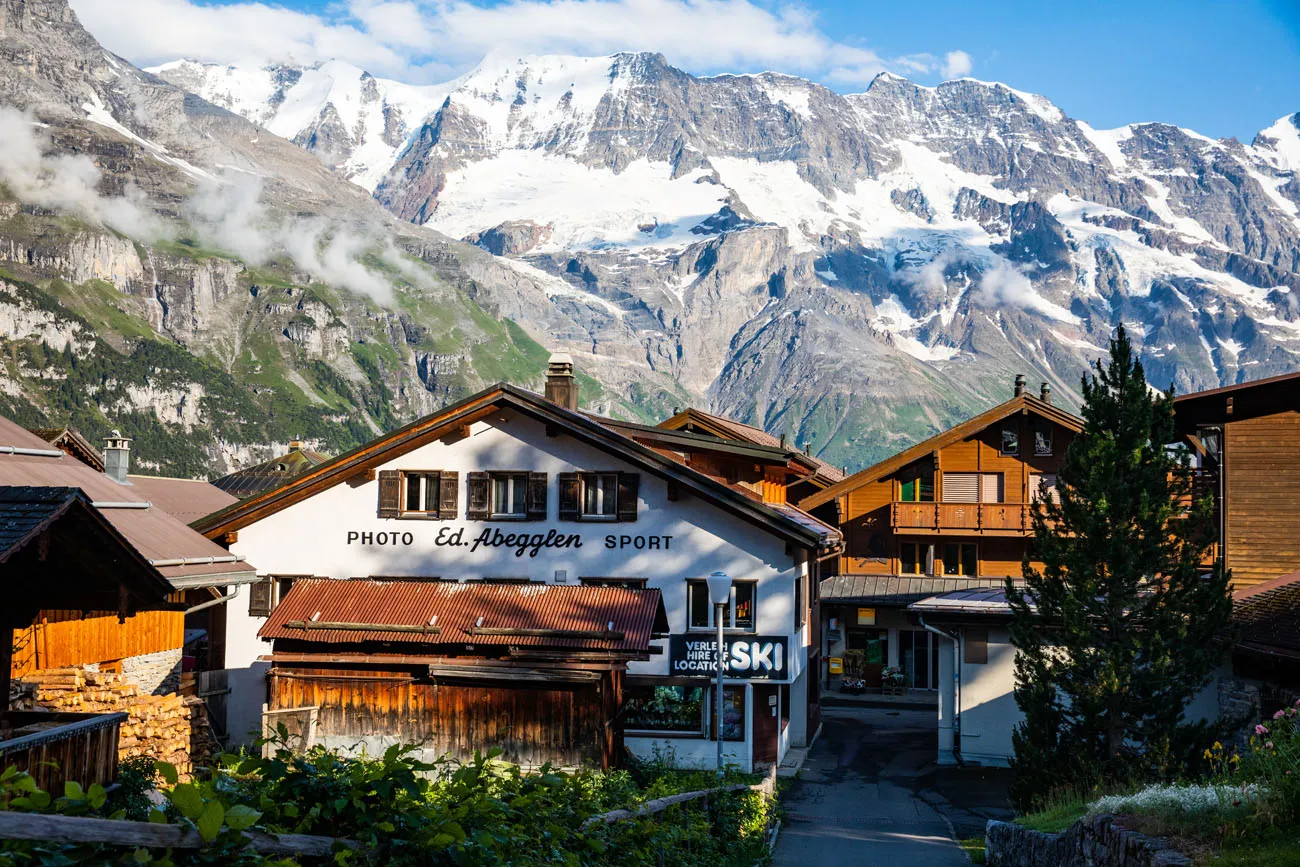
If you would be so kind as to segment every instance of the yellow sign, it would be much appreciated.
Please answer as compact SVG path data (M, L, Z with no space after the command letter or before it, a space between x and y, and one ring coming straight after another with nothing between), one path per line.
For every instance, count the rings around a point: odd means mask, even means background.
M876 621L876 609L872 608L857 608L857 625L864 626L868 626L875 625Z
M843 672L843 658L833 657L828 658L828 666L829 674L836 675L841 675Z

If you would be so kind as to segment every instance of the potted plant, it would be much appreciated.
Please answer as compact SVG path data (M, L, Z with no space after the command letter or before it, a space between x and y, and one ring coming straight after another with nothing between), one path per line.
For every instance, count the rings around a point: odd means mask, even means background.
M866 656L864 651L859 649L851 649L845 651L843 655L844 665L844 674L840 686L841 691L851 694L858 695L863 694L866 688L865 681L863 676Z
M890 693L900 694L906 684L906 675L900 667L896 666L888 666L882 670L882 684Z

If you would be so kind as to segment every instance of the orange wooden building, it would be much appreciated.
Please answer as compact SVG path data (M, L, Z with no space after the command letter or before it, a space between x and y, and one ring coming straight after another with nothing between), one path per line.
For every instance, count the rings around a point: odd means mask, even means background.
M1030 535L1032 505L1043 483L1052 488L1064 453L1083 421L1051 403L1046 383L1037 396L1026 393L1023 377L1017 377L1012 399L802 500L800 505L826 521L838 524L844 536L844 552L826 571L836 573L820 582L828 659L853 649L865 653L867 685L877 686L884 666L900 666L912 688L935 689L938 676L935 636L920 628L905 606L928 596L961 590L1001 586L1008 577L1018 578Z

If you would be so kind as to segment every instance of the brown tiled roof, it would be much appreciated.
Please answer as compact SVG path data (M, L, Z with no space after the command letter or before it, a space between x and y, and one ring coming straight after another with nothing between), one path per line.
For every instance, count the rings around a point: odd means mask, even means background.
M647 653L652 634L668 630L659 590L527 583L454 582L303 579L296 581L258 634L265 639L287 639L330 644L374 642L433 645L515 646L533 648L565 648ZM427 633L379 629L367 630L293 627L307 621L413 627L432 625L438 629Z
M178 586L213 586L250 580L256 578L254 569L245 562L219 562L230 553L149 501L134 485L122 485L78 460L51 448L49 443L6 418L0 417L0 486L68 487L81 489L96 506L97 510L121 533L144 558L155 563L159 573ZM32 454L6 453L6 447L36 452ZM148 505L132 507L119 507L123 503ZM173 565L166 564L183 559L188 562Z
M213 485L237 498L242 498L274 489L331 459L327 456L314 450L303 448L292 448L289 452L250 467L235 471L213 481Z
M177 519L187 524L237 502L237 498L208 482L189 479L135 475L128 475L128 480L141 496Z
M1239 647L1300 658L1300 571L1296 571L1257 585L1234 592L1234 621L1240 629Z
M931 597L966 590L1002 588L1004 584L1004 578L973 578L934 576L909 576L858 574L832 576L822 580L819 586L819 598L824 602L853 603L861 602L882 605L905 605Z

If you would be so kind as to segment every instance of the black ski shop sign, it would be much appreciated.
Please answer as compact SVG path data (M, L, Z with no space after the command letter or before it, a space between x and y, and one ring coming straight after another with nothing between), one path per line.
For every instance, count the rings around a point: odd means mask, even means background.
M788 678L788 641L787 637L745 636L730 636L725 638L724 661L725 677L732 679L757 680L783 680ZM675 634L670 637L669 650L669 673L673 676L716 677L716 638L703 635L691 635Z

